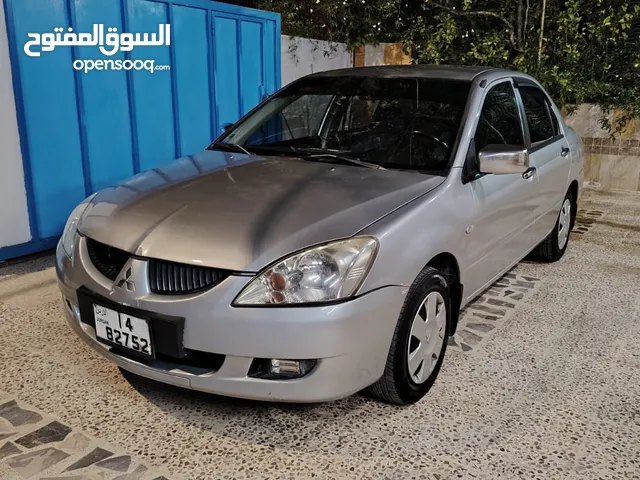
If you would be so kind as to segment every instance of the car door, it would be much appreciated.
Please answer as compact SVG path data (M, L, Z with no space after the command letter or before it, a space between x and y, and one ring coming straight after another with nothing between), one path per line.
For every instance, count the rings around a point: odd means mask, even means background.
M534 242L534 246L545 238L554 226L567 190L571 165L569 144L562 132L558 118L559 113L545 92L539 87L531 82L517 80L517 95L524 111L530 145L528 150L530 167L535 170L538 180L540 201L535 213L536 221L528 231Z
M465 290L470 298L474 296L510 266L521 258L527 253L526 246L519 235L535 218L537 187L538 180L537 175L509 174L483 174L478 172L468 180L467 186L471 191L474 201L474 210L472 222L466 229L465 244L468 261ZM505 79L489 85L484 98L465 167L472 170L477 167L477 155L485 146L499 144L510 145L524 149L526 144L522 112L517 100L511 79Z

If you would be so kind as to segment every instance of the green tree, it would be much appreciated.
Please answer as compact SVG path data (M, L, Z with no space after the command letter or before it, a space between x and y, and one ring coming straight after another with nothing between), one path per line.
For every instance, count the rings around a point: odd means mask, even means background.
M630 118L640 117L640 2L627 0L304 0L268 0L269 7L281 12L284 32L288 34L344 42L354 46L362 43L401 42L417 63L484 65L516 69L532 74L543 83L560 106L569 107L584 102L598 103L606 110L618 107L623 112L615 125L605 125L614 132L620 130Z

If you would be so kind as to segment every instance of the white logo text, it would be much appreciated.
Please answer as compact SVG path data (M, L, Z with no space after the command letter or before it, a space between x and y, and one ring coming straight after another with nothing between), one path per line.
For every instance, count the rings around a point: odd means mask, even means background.
M170 24L160 24L158 33L135 33L118 33L118 29L114 27L107 28L105 32L104 24L94 24L92 33L75 33L70 26L64 34L64 28L60 27L54 28L54 33L28 33L29 41L24 44L24 52L31 57L39 57L42 52L52 51L61 46L95 46L99 47L100 52L107 56L112 56L119 51L128 52L139 46L170 46ZM40 51L32 50L39 45Z

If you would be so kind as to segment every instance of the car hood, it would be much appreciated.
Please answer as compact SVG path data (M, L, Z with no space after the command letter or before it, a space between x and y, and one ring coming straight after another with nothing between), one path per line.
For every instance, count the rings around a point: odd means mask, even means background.
M175 161L163 168L157 168L136 176L118 185L101 191L92 199L79 224L79 231L90 238L140 256L238 271L254 272L283 256L311 245L351 236L392 211L438 186L445 178L410 172L372 169L282 157L259 157L215 151L206 151Z

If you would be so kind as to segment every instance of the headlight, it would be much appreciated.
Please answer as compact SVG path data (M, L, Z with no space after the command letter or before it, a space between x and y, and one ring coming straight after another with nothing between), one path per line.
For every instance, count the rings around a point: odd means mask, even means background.
M86 199L73 210L67 221L62 234L61 241L62 247L69 258L72 258L75 241L75 235L77 231L78 223L81 217L91 200L95 195L95 193Z
M234 305L297 304L324 302L340 299L354 295L364 280L376 255L378 243L374 237L357 237L311 248L293 255L269 267L262 272L247 285L234 301Z

